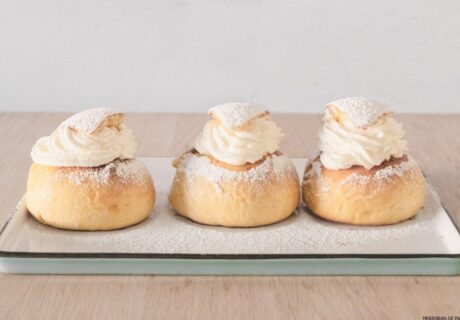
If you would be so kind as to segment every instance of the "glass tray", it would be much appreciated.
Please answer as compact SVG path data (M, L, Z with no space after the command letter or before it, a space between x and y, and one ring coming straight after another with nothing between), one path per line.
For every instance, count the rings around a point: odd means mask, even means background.
M393 226L369 227L352 226L328 222L311 215L305 207L300 206L293 216L277 224L255 228L225 228L200 225L177 215L168 205L166 197L174 174L171 164L172 158L142 158L153 176L157 192L156 208L149 219L135 226L121 230L101 232L85 232L60 230L40 224L28 214L22 200L0 231L0 272L12 273L67 274L164 274L187 275L382 275L413 275L417 274L446 275L460 274L460 233L428 181L426 204L415 218ZM301 178L307 159L293 159Z

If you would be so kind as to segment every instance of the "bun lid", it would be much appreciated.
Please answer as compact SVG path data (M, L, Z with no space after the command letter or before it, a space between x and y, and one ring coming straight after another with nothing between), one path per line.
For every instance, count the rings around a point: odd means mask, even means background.
M109 127L118 129L124 120L124 115L123 113L111 108L95 108L86 110L76 114L64 121L62 125L66 126L75 130L79 132L84 133L88 135L95 135L105 127Z
M223 126L233 129L242 127L248 124L252 120L270 114L264 107L254 103L244 102L233 102L219 105L209 109L208 114L214 119L219 121Z
M332 118L338 122L343 124L346 122L355 128L365 129L373 124L382 117L390 113L389 108L385 105L376 101L362 97L348 97L331 102L326 105L326 118Z

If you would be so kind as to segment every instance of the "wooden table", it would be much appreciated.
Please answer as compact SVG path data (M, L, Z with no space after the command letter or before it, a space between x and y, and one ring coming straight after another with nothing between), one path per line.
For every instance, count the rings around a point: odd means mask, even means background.
M155 276L57 276L5 275L0 276L0 319L86 319L189 318L237 319L258 317L266 319L309 318L357 318L416 319L431 315L460 315L460 277L434 277L406 276L402 277L340 276L300 276L292 277L270 276L234 276L230 277L214 276L191 277ZM440 194L444 203L458 224L460 219L460 115L400 115L399 119L404 123L411 151ZM31 162L29 152L36 139L51 132L68 115L39 113L0 113L0 146L3 155L0 159L0 223L2 224L24 192L27 171ZM176 155L186 150L207 119L205 115L187 114L130 114L126 123L135 133L139 141L138 156L169 156ZM317 141L317 131L321 122L320 115L273 115L286 134L281 148L294 158L314 155Z

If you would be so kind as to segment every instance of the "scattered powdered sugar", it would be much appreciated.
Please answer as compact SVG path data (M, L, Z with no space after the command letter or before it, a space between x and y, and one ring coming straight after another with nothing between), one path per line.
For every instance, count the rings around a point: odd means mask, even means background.
M152 216L141 224L125 229L106 232L84 232L59 230L43 225L29 217L27 228L28 236L35 240L42 250L47 251L59 250L60 246L65 246L68 252L162 253L209 254L320 254L343 253L413 253L430 252L430 250L440 250L442 241L431 241L436 235L433 221L436 210L436 204L430 196L425 207L415 218L396 225L371 227L343 225L322 220L308 213L305 208L300 208L289 218L277 224L255 228L229 228L200 225L175 214L167 204L166 193L158 194L158 204Z
M322 165L319 159L320 158L317 158L311 162L311 169L309 170L305 170L304 175L304 181L303 179L304 184L307 183L312 183L318 177L322 179L324 179L324 178L321 173L322 173ZM320 183L320 179L317 180L317 186L319 186L320 187L322 192L328 192L329 190L328 184L324 183Z
M393 176L403 176L404 173L408 171L417 167L417 163L411 158L408 158L408 161L402 161L396 165L394 165L388 166L377 171L374 176L376 179L383 180L390 178Z
M308 175L310 174L314 176L319 176L321 173L322 169L322 165L320 161L319 162L319 158L318 160L314 160L311 165L312 165L311 171L306 172L306 175Z
M123 181L133 180L142 181L145 177L149 175L148 171L145 166L140 160L134 159L130 159L128 160L123 160L118 163L113 163L114 168L115 166L115 171L118 177Z
M210 109L208 113L213 117L217 119L225 126L231 128L236 128L240 127L244 125L251 120L259 116L267 113L265 108L256 104L250 103L245 103L235 102L233 103L228 103L216 106Z
M396 176L401 176L418 167L418 164L410 157L408 157L407 161L402 161L397 164L387 166L378 170L371 175L365 175L354 172L349 175L340 182L340 185L350 185L363 186L372 181L380 181L389 179ZM322 175L322 165L320 159L316 158L311 164L312 168L304 172L304 184L316 182L316 186L321 188L322 192L329 192L329 183L323 183L327 178Z
M223 168L212 163L207 156L202 156L191 153L187 153L182 156L177 168L178 172L183 172L188 178L192 179L197 176L204 176L214 183L219 189L219 183L223 181L233 181L240 182L244 181L251 182L256 182L263 181L272 173L279 177L289 173L295 172L295 168L290 160L287 156L274 154L266 157L262 163L246 171L236 171Z
M357 173L352 173L344 179L341 183L341 185L347 185L352 184L359 185L363 185L369 182L370 181L370 177L369 176L361 175Z
M76 129L80 130L87 133L91 133L95 131L107 117L116 114L120 113L113 109L109 108L94 108L87 110L83 111L72 116L63 122L63 125Z
M361 97L349 97L338 100L329 103L328 106L334 106L341 110L342 112L346 113L349 118L354 125L359 128L365 128L372 124L377 120L384 114L389 112L388 108L382 103L365 98Z
M88 168L86 167L81 167L76 170L75 169L69 170L63 170L59 171L59 178L67 179L77 184L81 184L88 181L95 182L102 185L110 183L110 177L116 175L122 183L130 181L141 181L149 174L146 168L142 162L136 159L129 159L125 160L116 160L104 166Z
M418 167L417 163L413 159L409 157L407 161L402 161L395 165L389 165L376 171L373 175L361 175L357 173L353 173L346 177L341 183L343 185L350 184L363 185L367 183L372 180L386 180L396 176L402 177L406 172Z
M170 165L171 158L155 158L145 162L156 182L157 198L156 207L150 218L139 224L126 229L103 232L64 231L43 225L24 212L18 212L14 217L21 220L11 222L9 227L16 226L15 235L9 243L3 242L4 250L42 252L123 253L207 254L380 254L451 253L451 246L447 245L450 231L446 229L449 219L428 184L425 204L416 217L395 225L370 227L345 225L326 221L309 214L304 207L299 207L295 214L280 223L256 228L229 228L200 225L175 214L167 203L167 193L174 175L174 170ZM302 172L306 159L293 159L298 172Z

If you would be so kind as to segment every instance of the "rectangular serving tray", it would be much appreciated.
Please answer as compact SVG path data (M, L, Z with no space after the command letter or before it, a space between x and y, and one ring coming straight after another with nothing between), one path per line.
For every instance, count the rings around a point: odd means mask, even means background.
M0 272L9 273L54 274L162 274L185 275L455 275L460 274L460 233L427 180L426 204L415 218L393 226L367 227L343 225L322 220L314 216L304 207L300 205L293 216L277 224L255 228L226 228L200 225L175 214L167 202L167 195L174 173L171 163L172 158L142 158L154 178L157 195L156 208L149 219L135 226L121 230L101 232L65 231L42 225L29 215L22 199L0 232ZM301 178L307 159L293 159Z

